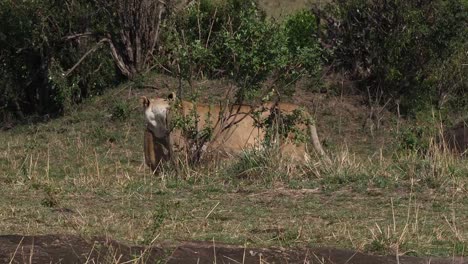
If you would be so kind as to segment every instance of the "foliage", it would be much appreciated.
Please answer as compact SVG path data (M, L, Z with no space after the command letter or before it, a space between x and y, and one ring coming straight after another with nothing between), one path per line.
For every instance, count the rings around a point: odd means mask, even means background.
M125 77L132 78L149 70L152 65L153 52L157 47L160 25L169 9L172 2L114 0L88 1L81 0L61 2L50 0L43 1L1 1L0 6L0 45L2 49L0 55L0 74L1 114L16 112L19 119L26 115L56 113L66 111L85 98L101 93L105 89L113 86L122 79L117 70Z
M186 9L167 25L167 34L163 36L166 58L160 62L174 74L183 79L190 81L195 78L207 77L212 78L229 78L239 88L236 96L237 102L258 97L261 84L268 80L273 80L273 86L282 91L301 77L307 74L317 79L321 68L321 51L314 33L315 29L308 24L316 18L309 12L302 12L292 17L283 24L277 23L267 18L254 1L248 0L236 0L222 1L200 0Z
M431 87L438 98L438 106L443 110L457 109L459 113L468 112L468 68L466 64L468 60L468 41L463 43L456 43L459 47L454 47L454 53L450 54L446 59L442 59L440 62L430 66L428 70L428 78L424 82L424 87Z
M252 116L256 127L265 130L265 140L262 142L265 148L272 146L276 142L280 142L288 138L292 140L295 143L303 143L307 142L307 130L300 128L300 125L310 124L308 123L311 122L307 117L303 109L296 109L290 113L281 112L276 106L271 109L267 109L264 107L260 107L259 109L252 112ZM269 110L269 114L266 118L261 118L262 113Z
M6 120L13 114L20 118L28 115L57 113L66 111L85 98L101 93L121 80L123 76L134 79L158 65L168 73L189 81L201 78L225 78L233 82L237 88L237 101L260 98L274 87L281 95L290 94L292 84L307 75L314 85L320 85L323 61L338 70L346 70L352 79L357 80L362 92L381 103L392 102L400 107L403 113L415 114L435 106L445 110L466 111L468 106L467 69L467 2L462 0L411 1L353 0L336 0L319 12L300 11L279 22L269 19L253 0L231 0L225 1L203 0L195 1L173 14L174 1L167 1L167 5L161 7L160 2L113 0L87 1L82 0L61 2L47 0L43 1L0 1L0 115ZM318 32L321 37L319 45Z
M84 32L89 28L91 23L96 23L99 19L92 5L83 1L70 1L67 5L54 1L1 1L0 6L0 45L2 49L0 53L0 91L2 95L0 101L2 114L14 112L21 119L23 115L55 113L69 108L73 104L87 97L99 94L106 88L114 84L117 79L111 58L108 53L97 47L93 55L82 62L79 68L70 71L75 63L93 46L93 42L85 40L65 41L64 37L77 32Z
M102 0L95 3L98 13L102 16L104 23L98 23L92 27L92 33L99 38L109 44L110 49L113 59L121 73L127 78L132 79L149 71L152 66L152 59L158 47L160 30L161 26L175 1L168 0L166 1L141 0L137 1L131 0Z
M446 62L456 60L453 56L461 56L466 50L467 21L468 15L466 1L459 0L439 1L407 1L355 0L349 1L337 0L328 6L325 12L321 12L327 22L325 26L325 42L333 48L334 54L332 58L335 62L335 67L347 70L353 79L358 80L361 88L364 92L368 92L375 98L393 99L401 101L402 110L407 113L414 113L436 104L442 100L438 91L450 91L455 90L454 94L461 93L463 98L456 99L466 102L466 86L466 81L460 83L442 82L444 75L449 75L450 67L442 67ZM458 63L457 68L466 72L462 65Z
M114 102L111 107L111 111L112 119L122 121L124 121L129 118L131 112L131 108L127 101L116 100L118 101L114 101Z

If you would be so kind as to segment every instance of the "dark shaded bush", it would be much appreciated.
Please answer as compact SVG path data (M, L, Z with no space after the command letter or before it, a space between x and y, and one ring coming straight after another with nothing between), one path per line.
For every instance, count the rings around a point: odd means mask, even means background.
M319 12L325 22L324 42L333 49L333 59L335 68L346 70L353 80L359 80L359 86L365 93L369 92L374 99L380 98L383 104L389 99L400 101L403 112L412 113L425 110L433 106L441 107L447 102L465 107L468 95L466 78L468 71L461 61L466 61L468 5L466 1L458 0L415 1L351 0L336 0L327 7L325 12Z
M0 114L2 119L8 119L12 112L19 118L29 115L58 113L70 107L73 103L78 102L86 97L98 94L118 80L112 59L108 52L95 45L95 40L78 39L68 42L65 37L80 32L87 32L93 24L100 19L93 5L83 1L72 1L66 5L61 2L53 1L1 1L0 6L0 71ZM72 68L75 64L87 51L93 47L97 50L80 64L78 68Z

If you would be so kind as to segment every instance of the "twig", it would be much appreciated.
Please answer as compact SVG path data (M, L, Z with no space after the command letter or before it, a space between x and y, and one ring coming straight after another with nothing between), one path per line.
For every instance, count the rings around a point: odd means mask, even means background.
M144 88L149 88L157 90L161 89L160 88L156 86L147 84L144 84L140 86Z
M212 213L220 203L219 201L211 210L206 216L205 219L207 219Z
M67 36L62 39L65 41L67 41L79 38L87 37L92 36L95 34L91 32L85 32L83 33L79 33Z
M22 237L16 248L14 253L11 259L10 260L9 264L13 263L13 261L19 248L22 243L24 239L24 237Z
M205 48L208 48L208 46L210 39L212 31L216 17L217 13L217 6L216 8L211 22L210 28L207 39L205 46Z

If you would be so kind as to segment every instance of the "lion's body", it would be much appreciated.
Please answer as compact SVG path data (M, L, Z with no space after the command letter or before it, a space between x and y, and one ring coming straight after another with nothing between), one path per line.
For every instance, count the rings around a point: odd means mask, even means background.
M205 140L202 147L204 153L214 153L216 157L237 154L245 150L263 147L267 135L265 126L261 125L262 121L269 119L273 112L288 115L300 110L299 106L287 103L266 103L259 107L254 108L247 105L233 105L229 106L198 104L185 101L172 102L162 98L150 99L144 98L143 102L148 129L145 133L145 154L146 162L152 169L156 168L161 161L167 159L169 149L178 152L186 152L193 147L193 141L177 126L177 122L191 120L197 120L192 125L195 132L201 134L209 131L209 140ZM305 142L297 142L292 134L288 132L286 137L274 137L269 144L278 143L281 153L293 159L303 160L308 158ZM321 155L323 152L317 137L315 126L309 123L302 123L294 125L301 130L309 130L315 148ZM176 123L175 129L168 128L170 123ZM164 142L161 144L156 142Z

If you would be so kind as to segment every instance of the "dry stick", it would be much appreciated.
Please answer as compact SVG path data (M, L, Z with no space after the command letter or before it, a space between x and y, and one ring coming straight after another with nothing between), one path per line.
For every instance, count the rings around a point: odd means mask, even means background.
M247 246L245 241L244 245L244 249L243 253L242 264L244 264L245 263L246 253Z
M152 246L156 240L160 237L160 234L159 234L153 238L148 247L145 247L144 251L141 253L139 257L135 259L128 262L126 263L139 263L140 259L141 261L142 259L146 253L147 253L150 248L150 246ZM143 263L146 263L144 260ZM118 263L120 262L116 262L114 263Z
M94 150L95 157L96 167L97 175L98 179L101 179L100 174L99 164L98 160L98 156L95 148Z
M50 182L50 145L48 142L47 151L47 160L46 175L47 181Z
M252 114L255 109L255 107L251 106L249 111L245 113L240 112L242 105L242 103L238 103L240 104L236 104L230 105L229 110L230 108L229 113L230 115L225 119L226 121L230 119L231 117L235 117L240 114L244 115L241 119L236 122L233 121L233 122L224 127L224 129L220 132L222 132L227 129L228 129L234 125L238 124L239 122L243 121L243 119ZM233 115L233 110L237 105L237 109L235 113ZM264 92L266 93L262 95L262 98L265 97L268 92ZM272 88L271 86L268 88ZM267 91L269 90L271 89L267 89Z
M215 9L214 15L213 15L211 23L210 28L207 39L205 46L205 48L208 48L209 43L212 31L212 27L213 28L217 13L217 6Z
M201 5L200 1L198 1L197 12L197 22L198 30L199 40L201 44L201 31L200 18L199 13L200 15L200 3Z
M150 88L155 90L159 90L160 88L156 86L147 84L143 84L142 86L141 84L141 87L146 88Z
M253 107L251 107L250 111L246 113L242 113L240 112L241 108L241 105L237 105L237 108L236 113L233 114L233 110L236 105L231 105L229 108L229 116L225 118L224 109L223 112L220 108L220 117L217 121L214 127L221 126L221 128L214 136L212 140L213 141L214 141L225 131L242 121L253 112ZM234 117L234 120L230 121L227 125L223 125L232 118ZM238 115L243 115L240 119L236 121L236 117L238 117ZM227 140L230 136L225 139ZM234 133L234 131L231 132Z
M67 36L62 39L65 41L67 41L79 38L92 36L95 34L91 32L83 32L85 33L80 33Z
M96 45L89 50L79 59L77 63L64 73L64 76L67 77L86 59L89 55L93 53L100 47L102 43L108 41L105 39L101 39Z
M94 242L92 247L86 259L86 260L85 264L90 263L91 258L92 254L92 253L95 249L96 245L96 242Z
M388 104L389 104L392 99L390 99L392 98L388 99L386 103L385 103L377 114L377 129L381 128L380 127L380 123L383 118L383 116L381 114L385 109Z
M216 264L217 263L216 258L216 247L214 238L212 239L213 241L213 248L214 258L214 262L212 263Z
M172 75L173 74L174 74L171 70L166 67L159 62L156 63L152 66L148 68L145 72L145 73L149 73L150 72L157 67L161 68L162 69L168 73ZM152 55L153 61L157 61L156 56Z
M220 203L219 201L210 211L206 216L205 219L207 219L212 213Z
M24 236L23 236L18 244L12 257L10 260L9 264L13 263L13 261L19 248L22 243L23 239L24 241Z
M397 134L399 134L400 122L401 117L400 110L400 101L398 100L396 100L397 110Z
M148 51L148 53L146 57L146 60L148 60L150 56L149 56L155 48L157 41L158 43L159 38L159 34L162 16L163 13L165 9L165 7L161 7L166 5L166 3L162 1L158 1L159 12L158 13L158 20L154 34L151 35L154 36L151 42L151 47ZM147 63L146 61L145 64Z
M29 259L29 263L33 263L32 261L34 253L34 239L33 239L31 247Z
M179 84L178 91L178 95L177 95L182 101L184 93L183 92L182 75L180 66L180 62L177 63L178 77Z

